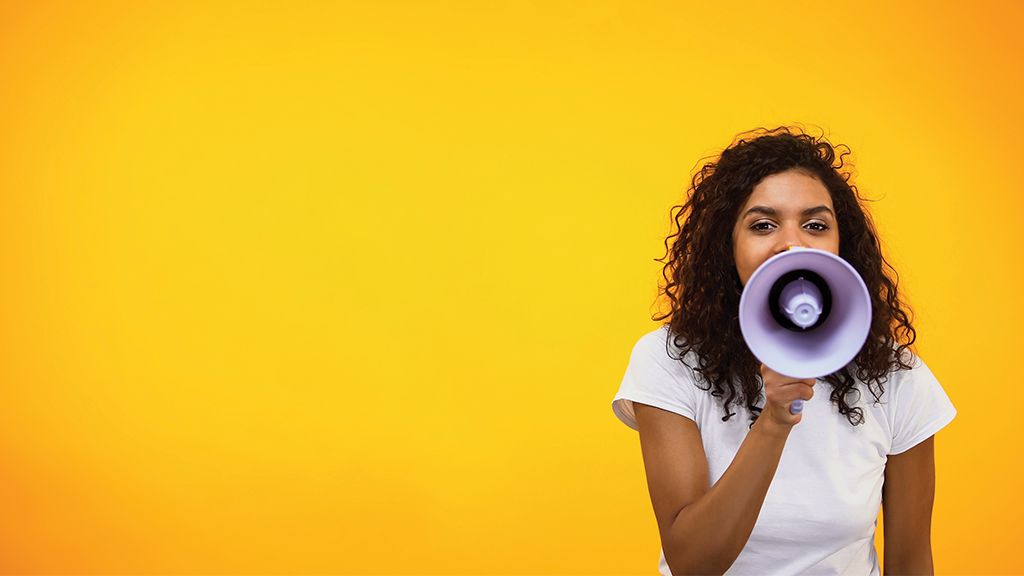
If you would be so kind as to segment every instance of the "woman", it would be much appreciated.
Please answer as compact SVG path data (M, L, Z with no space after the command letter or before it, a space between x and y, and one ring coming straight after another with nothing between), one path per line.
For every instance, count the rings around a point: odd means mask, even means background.
M675 209L676 232L668 238L662 292L670 306L664 327L639 339L612 408L620 419L639 432L649 490L662 541L661 574L880 574L873 539L879 508L884 507L885 573L932 574L930 527L934 487L933 435L951 421L957 412L928 368L909 351L916 337L907 307L898 297L896 273L883 258L875 230L843 165L843 157L826 141L790 128L747 132L694 176L687 202ZM742 288L756 268L771 256L796 245L837 253L859 272L871 293L873 315L869 338L851 364L817 381L784 377L757 361L743 341L737 317ZM807 401L801 414L792 414L789 407L797 398Z

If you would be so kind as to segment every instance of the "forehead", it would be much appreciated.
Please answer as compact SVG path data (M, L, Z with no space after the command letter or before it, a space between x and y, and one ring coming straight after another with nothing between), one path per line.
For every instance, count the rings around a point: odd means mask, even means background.
M823 183L816 177L805 172L797 170L792 170L775 174L766 177L756 184L741 210L741 214L745 213L751 207L760 205L773 207L779 209L789 208L800 209L824 205L831 209L833 205L830 193Z

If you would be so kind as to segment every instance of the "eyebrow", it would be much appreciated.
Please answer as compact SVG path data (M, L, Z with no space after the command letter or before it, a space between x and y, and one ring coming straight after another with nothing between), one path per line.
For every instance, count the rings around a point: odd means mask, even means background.
M806 216L814 215L822 213L827 213L833 217L835 217L833 211L825 205L822 205L810 208L803 211L801 215Z
M760 214L772 216L778 215L778 211L770 206L756 205L746 211L743 216L745 218L752 214ZM835 217L833 211L825 205L821 205L809 208L804 210L801 214L803 216L809 216L823 213L827 213L833 217Z

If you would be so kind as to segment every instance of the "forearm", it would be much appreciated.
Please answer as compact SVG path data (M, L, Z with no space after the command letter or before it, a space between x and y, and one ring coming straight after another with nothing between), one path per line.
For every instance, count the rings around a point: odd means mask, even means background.
M907 548L890 550L888 541L885 548L883 573L887 576L928 576L934 574L933 562L930 543L914 548Z
M888 576L934 575L933 560L930 539L930 519L931 497L925 497L915 505L921 512L914 517L910 517L893 501L891 490L883 490L883 494L890 496L889 505L883 504L884 548L884 558L883 573ZM899 480L890 476L894 484L898 484ZM928 482L923 482L926 489L921 491L927 492Z
M741 445L732 463L715 485L700 498L682 509L662 535L665 556L674 574L720 574L729 568L742 550L750 536L779 463L791 427L775 425L762 417L754 425Z
M930 437L904 453L888 456L882 494L882 512L884 531L884 571L885 575L930 575L934 573L932 554L930 541L932 512L935 489L934 454L934 438Z

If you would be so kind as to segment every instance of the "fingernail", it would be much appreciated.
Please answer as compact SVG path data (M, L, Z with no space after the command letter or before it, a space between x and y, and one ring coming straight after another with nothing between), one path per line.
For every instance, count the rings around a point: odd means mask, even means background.
M804 408L805 401L802 399L798 399L791 402L790 410L791 414L801 414Z

